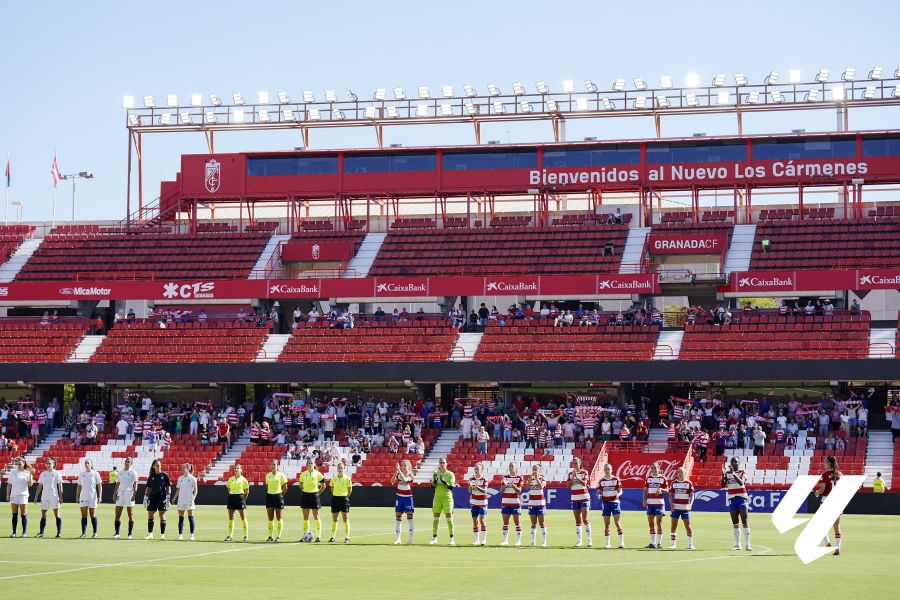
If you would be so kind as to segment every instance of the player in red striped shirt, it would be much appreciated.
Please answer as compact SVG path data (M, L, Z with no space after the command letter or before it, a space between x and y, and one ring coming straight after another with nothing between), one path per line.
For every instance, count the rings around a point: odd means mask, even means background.
M624 537L623 530L620 523L620 498L623 492L620 480L613 475L613 469L612 465L608 463L604 465L604 476L598 483L598 491L602 504L602 513L604 521L605 531L605 548L610 549L610 519L613 517L619 538L619 544L618 548L624 549Z
M503 477L502 488L501 512L503 524L502 531L502 546L508 545L508 533L510 516L513 519L516 530L516 546L521 546L521 526L520 522L521 504L521 492L524 477L517 474L517 468L515 463L509 463L508 474Z
M723 465L722 471L721 486L726 489L726 500L728 504L733 527L735 545L731 550L741 550L739 522L739 517L743 526L745 541L745 549L751 552L750 537L750 531L748 523L748 510L749 498L745 483L748 476L745 471L740 468L740 460L736 457L732 457L728 466Z
M592 547L592 534L589 519L590 502L589 487L590 474L582 465L581 457L574 456L570 464L571 469L568 474L568 483L571 493L571 505L576 525L576 547L582 547L582 523L587 537L587 546Z
M536 526L540 524L543 542L542 546L547 548L547 532L545 524L545 516L546 502L544 494L546 483L541 473L541 469L539 465L533 465L532 470L532 474L528 479L528 503L531 528L532 547L536 547Z
M676 480L670 484L670 489L669 493L671 510L671 544L670 549L676 549L677 527L679 518L683 520L684 526L686 531L688 544L687 549L693 551L693 534L691 526L690 512L694 498L694 488L692 482L685 478L685 468L679 468L676 472Z
M827 456L823 462L823 466L827 469L821 475L819 480L816 485L814 492L817 497L821 497L823 503L828 496L835 485L842 475L838 467L838 463L836 458L832 456ZM833 526L835 537L835 548L834 555L840 555L842 535L840 524L840 514ZM827 532L824 541L826 546L830 547L831 543Z
M646 510L649 528L650 542L646 547L660 549L662 536L662 521L665 514L665 504L664 495L668 490L668 482L660 473L658 461L650 465L650 472L645 481L642 504Z
M408 532L407 545L412 543L414 528L414 507L411 486L414 480L414 476L412 472L411 464L409 460L404 460L397 465L391 482L397 486L395 509L396 525L395 529L396 537L394 544L398 546L401 542L401 527L403 514L406 513L408 528Z
M487 512L488 495L489 482L483 475L482 465L479 463L474 466L474 475L469 482L469 488L474 540L472 545L486 545L487 529L485 519Z

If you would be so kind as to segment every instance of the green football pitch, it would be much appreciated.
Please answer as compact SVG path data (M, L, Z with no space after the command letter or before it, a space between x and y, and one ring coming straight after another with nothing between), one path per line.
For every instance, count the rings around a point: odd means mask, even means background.
M430 546L431 514L421 508L417 511L414 545L393 547L394 517L391 509L359 508L352 509L352 544L339 543L300 544L300 509L287 508L282 544L267 543L265 512L260 506L248 509L251 543L223 543L227 522L224 508L204 506L196 510L197 541L177 541L177 514L171 512L166 539L146 541L146 513L138 506L134 540L113 540L112 506L101 505L99 539L78 539L81 521L73 505L64 508L63 539L53 539L56 524L48 523L49 538L35 540L40 512L29 506L29 539L0 538L0 590L5 598L110 598L171 595L178 597L281 598L465 598L474 596L498 598L564 598L579 592L583 597L646 598L690 598L750 594L759 598L883 597L899 585L898 517L848 515L844 517L845 541L841 557L828 555L806 566L794 555L793 545L800 528L779 536L767 514L751 515L753 552L728 550L733 544L729 517L724 513L694 513L695 551L686 550L683 530L679 529L678 551L643 549L649 543L645 517L636 511L623 514L627 549L604 550L601 515L593 514L594 548L574 548L574 523L570 512L551 511L548 518L549 548L531 548L528 526L523 531L524 547L500 547L500 511L489 513L488 547L472 547L471 521L466 510L456 512L456 547L449 547L445 523L441 523L438 546ZM330 513L323 513L323 541L330 536ZM8 536L9 516L7 512L0 529ZM668 532L662 541L665 549L669 545Z

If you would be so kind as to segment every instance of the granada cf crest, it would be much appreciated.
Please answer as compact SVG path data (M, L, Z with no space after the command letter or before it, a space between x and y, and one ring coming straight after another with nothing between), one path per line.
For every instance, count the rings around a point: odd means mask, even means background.
M312 254L312 259L314 260L318 260L320 256L320 247L318 243L317 243L313 245L311 250Z
M220 188L221 172L220 163L214 159L206 162L205 165L205 187L208 192L214 193Z

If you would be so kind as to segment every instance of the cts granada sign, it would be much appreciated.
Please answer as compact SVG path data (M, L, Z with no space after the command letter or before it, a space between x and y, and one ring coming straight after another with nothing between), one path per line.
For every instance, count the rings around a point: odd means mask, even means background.
M649 243L650 255L703 254L721 254L725 252L727 236L715 234L691 234L675 235L667 234L651 234Z
M167 299L210 299L215 298L215 282L201 282L181 284L170 282L163 285L163 297Z

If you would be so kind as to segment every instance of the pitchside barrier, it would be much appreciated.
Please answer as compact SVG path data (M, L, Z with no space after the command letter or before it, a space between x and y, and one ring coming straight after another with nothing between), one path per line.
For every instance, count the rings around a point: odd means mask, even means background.
M871 493L858 493L851 501L844 512L848 514L867 514L900 515L900 493L875 494ZM393 507L396 499L395 487L377 486L354 486L351 498L352 507ZM703 512L726 512L725 491L720 489L697 490L693 510ZM771 513L785 495L787 490L750 490L751 512ZM200 485L196 504L225 506L227 493L224 485ZM546 495L548 509L570 510L570 490L566 488L547 488ZM637 488L626 488L621 498L622 509L628 511L641 511L642 490ZM432 505L433 491L427 487L413 488L414 503L418 510L426 513ZM249 507L264 507L266 490L263 485L252 485L248 502ZM469 508L467 488L454 488L454 502L457 509L464 510ZM300 489L294 484L288 490L285 499L288 508L300 506ZM489 508L500 509L500 494L498 489L492 487L489 491ZM64 483L64 502L74 503L76 485L72 483ZM818 498L811 496L801 507L800 512L815 512L819 505ZM113 485L103 485L103 503L112 503ZM600 510L600 503L595 490L591 490L591 510ZM330 491L326 491L322 496L323 510L328 511L331 497ZM0 498L6 499L6 484L0 484ZM143 498L143 486L139 486L137 498ZM528 499L523 494L523 507Z

